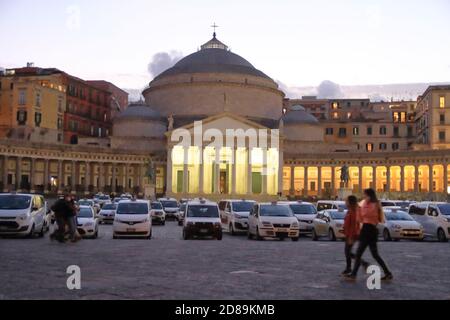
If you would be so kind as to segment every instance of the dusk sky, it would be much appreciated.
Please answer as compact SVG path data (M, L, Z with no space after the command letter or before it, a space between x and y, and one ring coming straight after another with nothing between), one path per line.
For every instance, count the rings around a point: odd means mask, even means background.
M450 80L450 0L353 1L349 0L339 1L260 1L215 1L191 0L187 1L99 0L62 1L0 0L0 36L2 43L0 54L0 67L8 68L24 66L29 60L41 67L55 67L84 79L106 79L124 88L142 88L152 79L147 67L155 53L166 52L176 55L187 55L197 50L199 46L211 38L212 32L211 23L216 22L220 27L217 31L219 39L230 46L231 50L249 60L254 66L289 86L315 86L326 78L342 85L403 83L418 82L444 82Z

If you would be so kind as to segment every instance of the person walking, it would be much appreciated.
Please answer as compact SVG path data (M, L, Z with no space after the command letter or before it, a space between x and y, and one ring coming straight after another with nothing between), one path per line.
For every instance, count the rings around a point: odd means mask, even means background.
M350 274L352 270L351 265L352 259L356 258L355 254L351 251L356 241L358 240L360 232L360 225L358 221L358 217L360 214L361 209L358 204L357 198L353 195L350 195L346 200L346 205L348 209L347 213L345 217L344 222L343 232L345 236L345 251L344 249L346 260L346 269L342 273L342 275ZM361 259L361 263L366 270L369 265L367 262Z
M384 271L384 275L380 280L392 280L393 276L384 261L379 254L377 245L378 235L377 225L380 223L384 223L384 214L380 203L377 198L375 191L372 189L365 189L364 194L365 199L362 204L360 212L358 216L358 222L363 224L359 238L359 245L356 254L355 263L351 273L344 276L349 280L355 280L357 276L358 270L362 262L362 257L368 246L373 257Z
M76 242L81 239L81 237L78 232L77 229L77 207L76 207L74 199L70 196L68 196L67 203L68 203L67 210L65 214L65 219L67 224L69 228L69 235L71 242Z
M66 216L67 212L70 210L69 201L69 196L66 195L65 197L62 197L55 202L51 208L54 213L57 226L55 230L50 236L50 240L56 240L60 242L65 242L65 235L67 223Z

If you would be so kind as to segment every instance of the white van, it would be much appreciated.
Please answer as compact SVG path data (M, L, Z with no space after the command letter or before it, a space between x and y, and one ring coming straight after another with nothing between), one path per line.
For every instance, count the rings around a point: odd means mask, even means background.
M248 229L248 218L249 214L255 203L255 201L249 200L223 200L219 202L219 206L222 228L227 231L232 235L243 232L246 233Z
M165 217L167 219L165 220L170 219L176 220L178 218L179 210L179 204L177 200L173 198L161 198L157 200L162 204L165 213Z
M46 216L47 211L46 207L46 203L43 197L39 195L6 193L8 194L0 194L0 235L12 235L27 236L32 237L35 233L42 237L48 228Z
M122 237L137 237L151 239L152 235L152 219L150 211L150 203L146 200L124 200L118 203L113 225L113 240Z
M219 210L217 203L208 201L202 199L200 200L193 200L186 203L185 215L183 223L183 239L188 240L194 237L212 237L218 240L222 240L222 231L220 219Z
M278 202L281 204L288 205L297 219L299 223L300 227L300 234L304 235L308 234L312 234L314 228L313 223L315 218L317 214L317 209L312 203L300 201L286 201L282 202Z
M425 236L428 237L437 238L441 242L447 242L450 237L450 203L440 202L423 202L419 203L415 203L410 205L408 213L419 223L423 226Z

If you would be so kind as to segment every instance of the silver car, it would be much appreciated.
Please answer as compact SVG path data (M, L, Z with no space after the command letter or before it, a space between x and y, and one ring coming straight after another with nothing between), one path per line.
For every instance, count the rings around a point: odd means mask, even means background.
M385 241L389 241L403 239L424 240L424 230L421 224L416 221L405 211L396 209L392 209L384 208L385 219L385 223L381 224L377 226L379 233Z
M324 210L318 213L313 222L312 240L315 241L322 237L327 237L331 241L336 241L336 239L344 239L345 237L344 232L343 234L344 221L347 211L341 208L342 209L338 209Z
M100 223L110 223L112 224L114 220L117 207L117 205L112 203L110 203L103 205L103 206L99 213Z

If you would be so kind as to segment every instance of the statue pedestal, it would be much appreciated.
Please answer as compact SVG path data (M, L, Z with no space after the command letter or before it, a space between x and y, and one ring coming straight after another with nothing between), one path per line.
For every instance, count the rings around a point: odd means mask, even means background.
M337 195L339 200L346 200L347 197L353 194L353 190L350 188L349 188L342 187L338 189Z
M144 198L149 199L155 199L156 194L155 189L156 191L155 185L147 184L145 184L144 187Z

